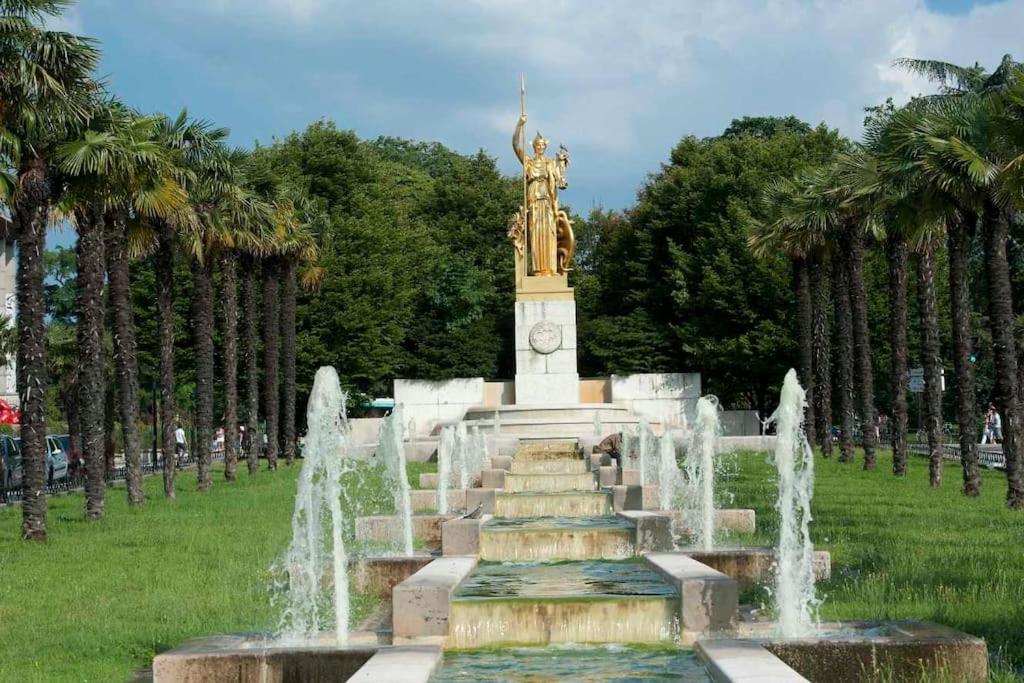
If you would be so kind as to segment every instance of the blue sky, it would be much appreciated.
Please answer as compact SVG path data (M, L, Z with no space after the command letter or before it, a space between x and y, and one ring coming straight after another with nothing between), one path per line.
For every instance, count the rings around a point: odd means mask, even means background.
M683 134L714 135L739 115L796 115L812 123L824 121L850 135L858 135L863 107L892 97L901 102L928 86L890 67L895 56L918 56L992 65L1007 51L1024 57L1024 0L973 2L966 0L881 0L803 2L795 0L553 0L530 3L489 0L395 0L376 2L331 0L82 0L61 24L100 39L104 50L103 70L116 94L143 111L175 111L183 107L230 128L235 145L283 135L323 116L368 138L383 134L440 141L466 153L486 149L508 173L516 170L509 141L518 111L518 74L526 74L530 125L574 154L566 200L581 212L596 204L615 209L629 205L648 173L655 171Z

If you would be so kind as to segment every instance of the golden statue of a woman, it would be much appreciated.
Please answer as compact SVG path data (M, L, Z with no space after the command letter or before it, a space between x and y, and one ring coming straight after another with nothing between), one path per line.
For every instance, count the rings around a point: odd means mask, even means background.
M569 162L568 151L562 146L554 159L545 155L549 142L538 132L532 143L534 156L527 156L523 149L523 130L528 117L523 113L519 118L513 137L513 148L518 158L523 165L525 210L521 210L509 232L521 254L523 246L528 247L529 264L527 275L548 276L565 273L572 269L572 261L574 253L574 238L571 223L565 211L559 208L558 191L567 187L565 172ZM524 230L528 244L522 244ZM527 223L522 224L523 215Z

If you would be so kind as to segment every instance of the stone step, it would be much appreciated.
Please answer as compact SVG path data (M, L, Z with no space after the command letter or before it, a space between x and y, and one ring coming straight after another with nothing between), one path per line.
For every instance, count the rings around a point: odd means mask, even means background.
M612 505L611 494L607 492L584 492L547 493L497 493L495 503L494 517L517 518L547 516L576 517L589 517L612 514Z
M539 460L552 460L569 459L578 457L578 444L574 439L565 441L540 441L535 443L521 442L514 455L514 459L521 462Z
M577 458L570 459L512 461L510 472L514 474L583 474L588 472L587 461Z
M560 563L491 563L480 565L462 583L451 598L447 647L466 648L508 645L546 645L550 643L633 643L674 641L678 636L679 597L674 585L665 581L642 562L587 561Z
M481 560L496 561L562 561L612 559L626 559L635 555L636 526L621 517L599 517L595 518L544 518L513 520L492 520L480 528L479 554Z
M504 489L509 492L555 492L594 491L596 487L596 480L593 474L589 472L578 474L507 474L504 478Z

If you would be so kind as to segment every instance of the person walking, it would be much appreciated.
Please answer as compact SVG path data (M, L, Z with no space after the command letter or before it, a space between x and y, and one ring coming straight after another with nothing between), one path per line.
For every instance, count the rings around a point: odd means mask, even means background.
M984 423L981 444L994 443L994 430L995 420L997 416L994 405L990 404L984 418Z
M187 443L185 431L179 422L174 433L175 437L176 455L179 465L182 464L187 452Z
M992 442L994 443L1001 444L1003 439L1001 424L1001 417L995 407L991 405L992 425Z

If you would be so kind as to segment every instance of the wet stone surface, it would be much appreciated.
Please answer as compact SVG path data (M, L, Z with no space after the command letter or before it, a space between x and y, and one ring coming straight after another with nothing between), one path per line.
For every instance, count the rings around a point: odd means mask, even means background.
M529 600L542 599L639 597L668 598L678 597L675 588L666 582L645 563L639 560L616 561L596 560L567 562L548 562L482 563L461 584L453 597L453 601L490 600Z
M560 646L454 651L446 653L441 667L431 679L432 683L523 681L555 680L581 682L612 681L681 681L690 683L710 681L704 667L691 650L668 647L638 647L618 645L594 646Z
M625 529L630 530L634 528L634 524L628 520L614 516L572 517L549 516L551 517L495 518L487 522L484 527L485 531L505 532L540 530L620 530Z

